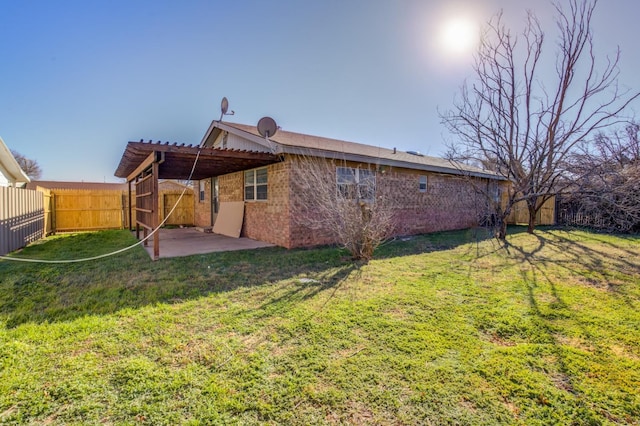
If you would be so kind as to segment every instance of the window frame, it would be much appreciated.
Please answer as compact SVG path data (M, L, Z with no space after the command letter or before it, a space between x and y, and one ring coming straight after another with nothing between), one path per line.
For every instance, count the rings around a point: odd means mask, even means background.
M419 175L418 184L418 188L420 193L426 193L428 190L428 176L426 175Z
M375 170L342 166L336 166L336 193L346 199L371 202L375 200L377 187L376 186L376 174Z
M206 181L204 180L200 180L199 183L199 202L201 202L201 203L206 201Z
M243 193L244 201L268 201L268 167L254 168L256 169L245 170L243 175L244 185L244 189ZM251 197L247 197L247 190L251 187ZM264 198L259 196L264 193Z

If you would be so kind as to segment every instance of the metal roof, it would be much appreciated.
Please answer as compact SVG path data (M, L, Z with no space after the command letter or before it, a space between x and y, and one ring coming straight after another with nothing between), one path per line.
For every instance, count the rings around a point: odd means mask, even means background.
M259 134L255 126L213 120L202 140L201 146L181 145L157 142L128 142L127 146L115 174L118 177L127 177L154 151L163 152L164 160L161 165L159 179L188 179L199 149L200 155L191 179L198 180L262 166L280 161L280 154L294 154L320 157L440 173L471 176L499 180L507 180L502 176L480 168L460 163L455 163L446 159L358 143L280 130L267 140ZM264 147L263 151L253 151L212 148L214 142L222 131L230 132Z
M203 141L209 144L220 129L232 132L258 143L262 143L266 149L272 149L275 154L284 153L305 155L360 162L372 164L406 168L447 174L464 175L501 180L507 180L502 176L480 168L460 163L455 163L447 159L423 155L358 143L280 130L273 136L269 137L269 142L259 135L257 127L243 124L213 121Z

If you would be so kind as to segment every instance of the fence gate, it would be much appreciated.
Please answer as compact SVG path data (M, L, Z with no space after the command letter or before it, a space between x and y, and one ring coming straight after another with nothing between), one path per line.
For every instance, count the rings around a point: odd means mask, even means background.
M173 212L164 225L181 225L192 226L194 223L194 196L192 192L188 191L182 192L184 191L160 191L160 196L159 200L161 205L159 208L161 215L161 222L165 219L173 208Z

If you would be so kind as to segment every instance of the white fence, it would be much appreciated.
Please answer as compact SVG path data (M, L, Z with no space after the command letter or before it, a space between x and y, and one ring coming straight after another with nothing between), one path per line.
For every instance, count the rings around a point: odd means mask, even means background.
M44 231L44 206L43 193L38 191L19 188L5 187L0 187L0 255L4 255L20 248L43 237Z

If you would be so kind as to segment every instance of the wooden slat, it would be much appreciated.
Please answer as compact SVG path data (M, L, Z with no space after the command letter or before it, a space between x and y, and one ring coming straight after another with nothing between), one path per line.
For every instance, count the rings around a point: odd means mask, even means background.
M152 203L154 212L152 212L152 223L153 229L157 229L159 226L159 190L158 183L159 167L160 165L158 161L154 161L152 165L152 173L153 177L152 190ZM155 261L159 258L160 248L160 237L159 232L156 232L153 239L154 240L153 257Z

